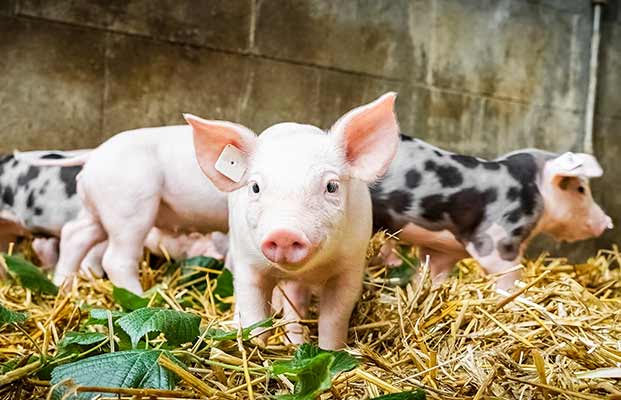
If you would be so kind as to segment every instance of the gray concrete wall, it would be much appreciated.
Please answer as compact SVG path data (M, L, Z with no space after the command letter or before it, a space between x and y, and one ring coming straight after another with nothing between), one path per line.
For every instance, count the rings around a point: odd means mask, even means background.
M126 0L0 0L0 150L91 147L121 130L146 126L182 123L181 112L190 112L206 117L238 121L258 131L285 119L328 127L341 113L388 90L399 91L398 112L403 131L445 148L491 157L521 147L534 146L556 151L580 149L583 131L592 13L589 0ZM621 119L621 14L617 0L609 1L604 20L595 135L596 149L607 176L595 185L598 197L621 226L621 180L619 123ZM564 254L583 254L617 240L618 230L599 240L561 249Z

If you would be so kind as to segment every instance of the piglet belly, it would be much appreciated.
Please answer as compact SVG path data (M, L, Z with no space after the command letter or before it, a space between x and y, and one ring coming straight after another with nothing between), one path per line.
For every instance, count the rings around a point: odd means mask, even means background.
M207 233L216 231L221 232L228 232L228 214L225 207L219 206L215 204L211 207L195 207L191 209L178 206L174 208L166 203L161 204L155 223L156 227L175 233L181 232L186 233L196 232Z
M444 253L449 253L457 255L461 255L464 257L468 257L465 247L460 243L450 231L446 230L436 231L432 231L411 223L409 223L404 227L399 235L398 234L400 240L415 246L424 247Z

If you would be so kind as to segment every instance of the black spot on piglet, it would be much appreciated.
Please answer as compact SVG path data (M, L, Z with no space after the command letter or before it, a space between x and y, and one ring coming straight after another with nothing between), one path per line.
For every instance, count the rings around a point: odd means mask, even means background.
M32 208L34 204L35 200L34 195L34 190L31 190L27 198L26 207L28 208Z
M71 197L76 194L76 175L80 172L81 168L80 166L74 166L70 167L60 167L60 180L64 183L65 187L65 192L68 197Z
M443 195L439 194L435 194L424 197L420 202L420 206L422 210L422 217L428 221L433 222L437 222L443 220L444 216L444 212L446 212Z
M62 155L57 153L50 153L41 157L41 159L62 159L66 158Z
M422 176L421 175L417 170L413 169L412 169L408 171L407 172L405 176L406 182L406 186L411 189L418 187L421 181Z
M434 160L427 160L424 165L426 171L432 171L436 169L437 165Z
M5 187L3 192L2 195L2 200L5 204L9 206L13 206L14 202L14 194L12 188L8 186L6 187Z
M398 213L402 213L406 211L411 207L412 199L412 195L410 192L399 190L393 190L388 195L388 201L392 209Z
M436 168L435 172L440 182L443 187L457 187L463 183L463 177L459 170L456 167L448 165L443 165Z
M18 178L17 182L18 186L24 186L26 185L33 180L39 176L40 170L38 167L34 166L30 166L26 172L25 174L21 174Z
M451 155L452 159L467 168L473 168L477 167L480 163L480 161L476 158L471 156L456 154Z
M461 236L465 238L469 238L480 224L485 216L487 203L488 204L497 200L497 191L491 188L481 192L475 188L467 188L453 194L447 200L447 204L451 218Z
M477 236L473 238L473 243L476 249L479 256L484 257L492 253L494 246L494 242L492 238L489 234L485 233Z
M520 190L518 187L512 186L507 190L506 197L508 200L513 201L517 200L520 195Z

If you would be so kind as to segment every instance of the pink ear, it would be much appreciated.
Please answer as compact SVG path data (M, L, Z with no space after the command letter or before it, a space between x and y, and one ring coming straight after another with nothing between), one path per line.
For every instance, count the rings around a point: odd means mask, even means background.
M397 93L389 92L369 104L353 109L338 120L330 130L333 135L345 152L346 160L350 167L351 176L367 182L372 182L385 173L396 153L399 140L399 127L394 111L394 105Z
M547 176L554 181L562 179L564 177L582 177L586 178L599 177L603 174L603 170L593 155L582 153L574 153L568 152L562 154L556 158L546 162L545 169Z
M198 162L202 170L218 189L224 192L229 192L237 189L246 183L246 178L245 173L240 182L235 182L216 170L215 164L226 145L233 145L244 153L248 157L252 152L256 143L256 135L250 130L244 126L224 121L215 121L203 119L190 114L184 114L184 118L193 129L194 146Z

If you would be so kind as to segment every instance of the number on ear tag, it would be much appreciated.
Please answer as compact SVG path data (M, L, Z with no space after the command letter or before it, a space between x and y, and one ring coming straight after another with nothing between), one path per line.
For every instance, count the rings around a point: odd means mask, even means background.
M235 146L227 144L221 153L215 164L215 169L222 174L236 183L240 182L247 168L245 154Z

